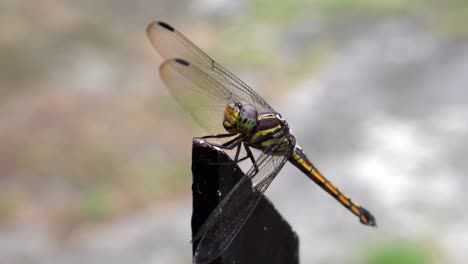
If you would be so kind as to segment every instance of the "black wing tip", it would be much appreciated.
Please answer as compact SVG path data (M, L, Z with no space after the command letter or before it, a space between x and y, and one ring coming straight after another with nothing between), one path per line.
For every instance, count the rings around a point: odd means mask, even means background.
M189 62L183 59L177 58L173 59L176 60L174 61L184 66L189 66L190 64Z
M173 28L173 27L166 23L161 21L158 21L157 24L166 29L173 32L174 31L176 30Z
M370 212L365 209L361 207L360 210L361 215L360 220L360 221L362 224L374 227L377 227L377 225L374 217Z

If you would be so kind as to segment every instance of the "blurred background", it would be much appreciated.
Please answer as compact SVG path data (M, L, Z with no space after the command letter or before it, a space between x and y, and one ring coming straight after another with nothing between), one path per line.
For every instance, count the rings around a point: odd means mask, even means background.
M22 1L5 0L0 3L0 263L191 263L190 227L191 205L191 138L205 134L172 99L158 77L157 68L162 60L151 47L145 33L146 24L156 19L168 22L255 89L288 120L299 142L320 170L350 197L371 211L377 219L378 229L362 226L355 217L289 164L285 167L266 193L300 236L300 263L361 263L368 264L465 263L468 256L468 209L466 202L468 139L468 2L461 0L438 1L432 0L349 0L239 1L217 0L177 1Z

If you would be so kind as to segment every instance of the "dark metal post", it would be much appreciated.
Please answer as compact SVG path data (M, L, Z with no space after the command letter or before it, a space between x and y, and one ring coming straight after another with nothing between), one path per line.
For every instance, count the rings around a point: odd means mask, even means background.
M298 254L299 241L297 235L286 221L276 210L271 202L264 195L249 219L224 254L211 264L234 263L240 264L261 263L278 264L283 263L294 264L299 263ZM213 210L221 200L244 174L236 164L226 165L219 165L219 163L233 162L224 152L214 148L202 140L194 139L192 151L192 167L193 181L192 185L193 203L192 226L192 235L196 234L198 230ZM198 245L198 241L193 241L193 253Z

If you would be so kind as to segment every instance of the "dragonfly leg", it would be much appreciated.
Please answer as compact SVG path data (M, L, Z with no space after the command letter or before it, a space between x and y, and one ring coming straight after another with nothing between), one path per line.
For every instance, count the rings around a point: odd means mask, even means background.
M236 155L235 153L234 163L240 162L239 161L239 157L242 144L242 142L237 146Z
M255 159L253 155L253 154L248 146L244 144L244 148L246 149L247 154L245 157L239 158L240 150L241 150L242 142L238 145L238 146L234 160L232 162L216 163L218 165L229 165L238 163L247 159L250 158L255 169L255 173L258 173L259 171L257 164L255 163Z
M223 149L231 150L235 147L242 143L244 136L242 135L240 135L222 144L209 143L210 145ZM223 137L227 137L229 136L224 136L223 134ZM209 136L212 137L217 137L215 136Z
M234 160L235 161L229 162L216 163L212 163L210 164L223 165L230 165L239 162L238 158L240 153L240 151L244 137L243 135L239 135L233 139L229 141L228 141L221 145L217 144L215 144L209 143L213 146L220 147L218 148L224 149L231 150L235 147L237 147L236 154Z
M215 163L211 163L209 164L224 165L230 165L235 164L241 161L246 159L248 157L246 157L239 159L240 149L241 151L242 142L240 142L237 146L237 148L234 160L229 162Z
M221 134L213 135L209 135L201 137L201 139L217 138L222 138L229 137L237 135L238 134L232 133L229 133L225 134Z
M249 158L250 157L246 156L237 160L237 163L245 160Z
M238 140L241 135L240 135L233 133L230 133L226 134L209 135L205 136L199 138L204 140L209 139L217 139L231 137L236 136L236 137L222 144L218 144L207 141L211 146L213 146L224 149L231 149L235 147L236 146L230 146L230 145Z
M245 150L246 148L247 156L242 159L250 158L254 167L255 171L255 173L258 173L259 171L258 167L255 161L255 159L252 152L249 147L245 144L244 145Z
M235 147L237 147L236 153L233 162L213 163L210 164L221 165L228 165L235 164L241 161L243 161L249 158L251 160L255 170L255 173L258 173L259 171L257 164L255 163L255 159L252 152L248 146L244 144L244 148L246 149L247 154L246 156L239 159L240 152L243 140L244 140L244 135L240 135L228 141L222 144L222 145L211 143L210 144L217 147L224 149L232 150ZM234 134L219 134L221 135L217 135L202 137L205 138L220 138L232 136Z
M211 163L209 164L224 165L229 165L238 163L245 160L249 158L249 156L244 156L246 157L241 158L236 161L229 162L217 163ZM256 168L256 172L258 172L258 168Z

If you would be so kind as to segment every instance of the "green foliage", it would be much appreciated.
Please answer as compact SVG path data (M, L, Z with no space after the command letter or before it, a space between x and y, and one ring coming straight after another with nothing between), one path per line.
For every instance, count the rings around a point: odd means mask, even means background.
M464 0L450 0L452 1L436 2L431 2L430 8L425 8L425 19L431 27L436 29L436 31L440 32L444 35L448 36L455 39L459 38L461 39L465 38L468 34L468 27L466 27L466 24L468 16L468 1Z
M251 1L252 13L251 15L253 16L255 20L261 20L261 21L273 23L273 22L280 23L288 21L296 16L299 12L305 8L308 8L313 1L302 0L282 1L256 0L255 1Z
M219 39L220 45L217 46L219 50L214 50L214 53L222 53L228 55L232 60L228 61L232 64L242 64L243 66L248 65L252 67L257 67L267 65L271 65L275 59L274 52L271 48L271 43L267 42L271 40L272 36L269 36L267 32L258 27L250 27L245 26L241 31L235 30L227 30L221 33ZM222 43L232 43L232 45L225 45Z
M468 34L468 27L465 26L468 15L468 1L462 0L434 1L411 0L314 0L310 1L304 0L280 1L258 0L250 1L250 10L247 17L250 23L263 23L271 25L283 26L301 17L328 16L332 18L355 16L363 16L376 17L377 19L400 14L417 14L417 17L429 23L434 28L450 36L457 37L462 37Z
M383 244L375 246L369 249L369 253L368 254L361 263L366 264L430 264L435 262L431 253L428 249L421 245L413 242L405 241L399 241L395 242L387 242Z
M323 10L333 14L342 14L348 12L363 12L371 14L391 14L399 12L408 7L416 1L402 0L341 0L331 0L327 1L317 1Z
M99 220L109 215L113 211L115 200L112 193L112 189L103 185L95 186L89 189L82 201L82 205L81 206L82 212L86 219L93 221Z
M377 14L392 14L400 12L405 9L418 2L419 1L399 0L316 0L310 1L304 0L282 1L256 0L251 2L251 15L255 21L260 21L272 23L285 23L301 15L308 16L324 12L330 15L345 15L349 13L366 13L370 15Z

